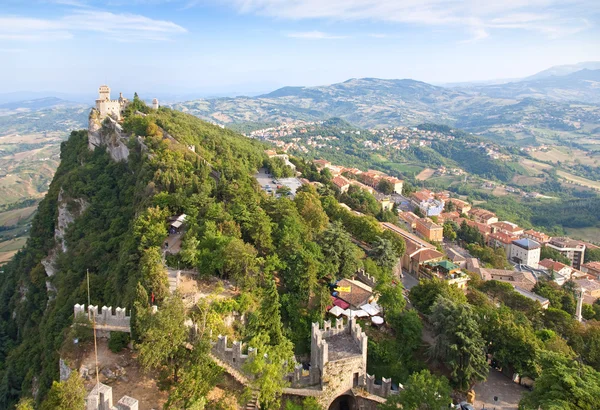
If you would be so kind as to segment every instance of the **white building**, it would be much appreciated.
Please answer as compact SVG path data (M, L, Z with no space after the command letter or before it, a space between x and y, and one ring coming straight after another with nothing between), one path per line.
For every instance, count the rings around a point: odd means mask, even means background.
M537 268L538 264L540 260L541 246L538 242L525 238L521 239L515 240L511 244L509 257L511 261Z

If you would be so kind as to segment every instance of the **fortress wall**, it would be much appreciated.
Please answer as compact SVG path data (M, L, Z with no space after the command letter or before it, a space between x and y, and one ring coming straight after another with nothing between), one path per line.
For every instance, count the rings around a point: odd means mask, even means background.
M124 308L116 307L114 315L112 307L103 306L100 312L97 306L88 306L87 313L84 304L81 305L77 304L74 307L74 316L75 318L81 315L85 316L89 313L99 330L131 332L131 317L126 315L126 309Z
M367 273L366 273L364 269L358 269L355 275L357 279L364 283L373 288L375 287L377 282L376 278L375 278Z

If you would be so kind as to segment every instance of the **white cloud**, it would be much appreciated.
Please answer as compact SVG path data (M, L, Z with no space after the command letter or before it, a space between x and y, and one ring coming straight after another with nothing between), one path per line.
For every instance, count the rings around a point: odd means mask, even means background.
M0 39L28 41L39 41L62 40L71 38L77 33L101 33L108 39L120 41L166 40L177 34L185 33L186 29L170 21L152 19L141 15L133 14L118 14L104 11L88 9L79 9L57 19L45 19L14 16L0 16Z
M551 36L564 35L579 31L590 26L584 22L584 17L600 13L600 3L596 0L447 0L249 0L227 0L241 13L249 13L291 20L316 19L325 19L337 21L354 21L358 20L379 21L424 25L445 26L464 29L473 36L470 41L487 37L492 29L518 29L535 31Z
M348 38L347 36L335 35L330 34L319 31L308 31L306 32L294 32L286 33L287 37L303 39L317 40L324 39L341 39Z

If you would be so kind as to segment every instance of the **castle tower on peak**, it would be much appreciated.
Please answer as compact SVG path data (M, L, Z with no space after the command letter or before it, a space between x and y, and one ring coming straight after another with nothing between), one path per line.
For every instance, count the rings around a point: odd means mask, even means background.
M101 120L107 116L110 116L117 120L121 120L122 118L121 114L123 110L127 105L130 102L120 94L119 99L115 100L111 100L110 95L110 88L106 85L101 85L99 88L99 95L96 101L96 106L95 108L99 111Z
M110 88L106 85L101 85L99 88L99 97L97 101L105 101L110 100Z
M152 109L157 110L158 110L159 107L159 103L157 98L154 98L152 101Z

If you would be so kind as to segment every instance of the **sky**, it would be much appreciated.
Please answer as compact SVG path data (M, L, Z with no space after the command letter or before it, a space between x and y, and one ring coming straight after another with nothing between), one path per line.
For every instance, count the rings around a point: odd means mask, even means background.
M236 0L0 0L0 93L23 91L57 92L86 94L105 82L114 90L181 94L196 93L203 95L247 94L266 92L287 85L323 85L360 77L409 78L437 84L524 77L555 65L600 60L600 0Z

